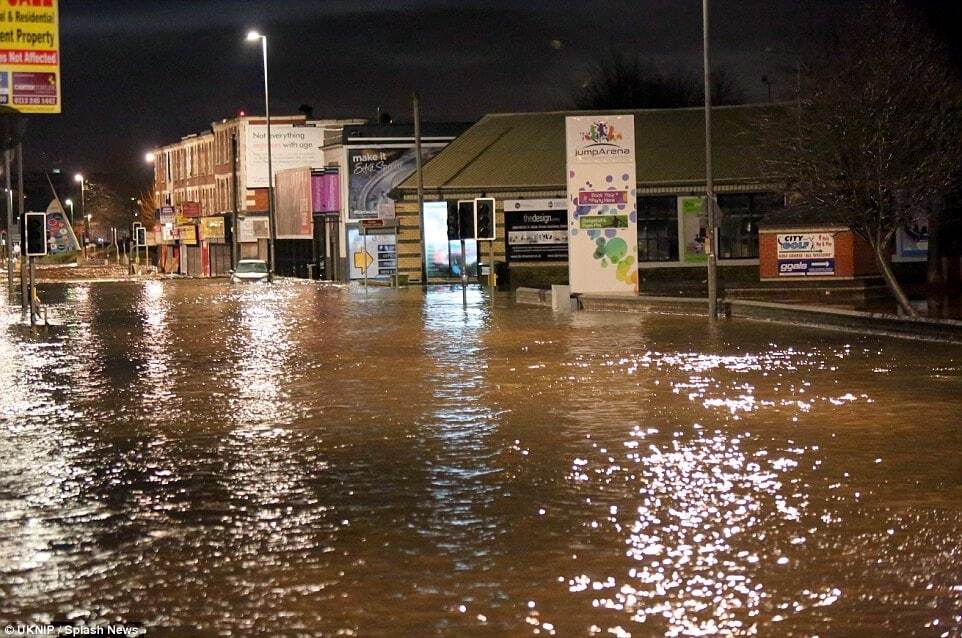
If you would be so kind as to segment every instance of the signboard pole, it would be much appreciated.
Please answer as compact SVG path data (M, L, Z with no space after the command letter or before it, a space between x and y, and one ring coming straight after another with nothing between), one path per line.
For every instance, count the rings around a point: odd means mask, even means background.
M461 250L461 273L462 295L462 301L465 308L467 307L466 288L467 281L466 264L466 248L465 239L461 238L460 242Z
M14 263L12 249L12 238L11 231L13 227L12 220L13 201L11 187L11 159L10 161L11 149L6 149L4 155L4 170L6 182L7 202L7 270L8 292L8 298L12 299L14 294L13 277ZM20 233L23 234L23 228ZM20 245L23 246L22 240Z
M367 251L367 227L362 224L361 230L363 250L365 254ZM368 285L367 278L367 273L368 267L365 260L363 263L364 264L363 271L363 284L366 290Z
M31 327L34 327L36 323L37 308L36 307L35 274L35 257L31 256L29 258L29 301L30 321Z
M21 255L25 254L23 248L25 244L24 240L26 221L26 216L24 194L23 166L22 155L23 148L22 143L18 143L17 150L18 186L19 201L18 202L18 209L19 223L21 231ZM28 288L26 280L27 270L26 261L21 257L20 269L21 297L21 306L22 310L26 309L29 301L28 294Z
M712 153L711 139L712 135L711 112L711 83L709 29L709 0L703 0L704 101L706 169L706 201L708 220L708 236L706 240L708 303L709 322L714 323L717 318L717 266L715 253L717 234L717 223L715 199L713 188Z
M489 277L488 282L490 287L494 289L496 285L496 276L494 266L494 257L495 253L494 246L494 241L489 241Z

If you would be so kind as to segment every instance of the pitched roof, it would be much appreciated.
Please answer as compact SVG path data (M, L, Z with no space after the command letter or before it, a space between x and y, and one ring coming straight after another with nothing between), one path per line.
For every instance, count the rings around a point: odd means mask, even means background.
M424 166L425 190L487 191L492 190L563 190L565 186L565 117L633 113L635 120L637 180L640 185L680 185L704 183L704 110L698 108L623 111L576 111L487 115L450 144ZM720 182L756 180L762 175L754 148L759 145L759 135L752 126L755 119L764 110L786 108L778 105L713 107L713 168L715 179ZM417 188L416 176L412 175L397 188L402 192Z

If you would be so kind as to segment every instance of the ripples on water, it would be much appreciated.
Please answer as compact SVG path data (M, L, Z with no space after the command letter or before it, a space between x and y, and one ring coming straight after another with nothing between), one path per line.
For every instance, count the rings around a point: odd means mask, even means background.
M962 354L958 348L748 323L708 330L702 320L665 316L557 315L472 289L466 311L458 289L364 290L297 283L241 287L211 281L67 285L46 291L59 324L44 335L30 335L9 311L0 316L0 621L146 622L154 635L245 636L251 635L958 636L962 629L962 465L960 425Z

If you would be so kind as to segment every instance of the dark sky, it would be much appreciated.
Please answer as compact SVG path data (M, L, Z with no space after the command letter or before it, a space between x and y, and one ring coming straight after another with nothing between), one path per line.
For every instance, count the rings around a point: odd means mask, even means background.
M259 47L244 42L245 33L254 26L269 36L272 110L277 114L294 112L303 102L314 106L316 116L373 117L379 106L399 120L410 120L410 92L420 90L426 119L468 121L487 113L568 107L591 62L609 50L635 52L668 70L701 70L701 2L697 0L527 0L273 0L61 0L63 115L33 118L25 140L29 166L112 174L131 191L150 176L142 157L147 149L206 128L211 121L245 110L253 114L264 112ZM750 98L764 99L766 89L759 79L791 61L800 45L811 40L848 0L713 0L713 42L717 63L733 72ZM938 23L960 15L957 1L921 3L940 7ZM790 97L790 78L783 70L775 90Z

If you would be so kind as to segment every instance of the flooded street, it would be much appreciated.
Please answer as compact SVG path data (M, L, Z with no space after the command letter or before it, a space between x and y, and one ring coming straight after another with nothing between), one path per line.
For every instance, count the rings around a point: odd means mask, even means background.
M962 622L962 347L746 322L723 323L712 333L705 319L655 315L557 314L473 289L465 312L459 289L360 289L287 281L272 286L184 280L50 285L40 292L58 325L34 336L20 324L19 308L0 309L0 622L142 622L155 636L961 636Z

